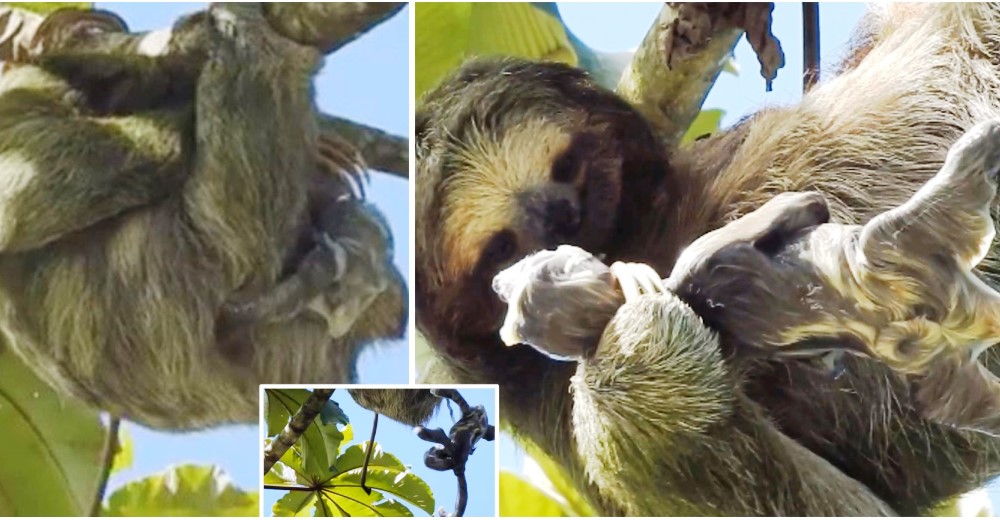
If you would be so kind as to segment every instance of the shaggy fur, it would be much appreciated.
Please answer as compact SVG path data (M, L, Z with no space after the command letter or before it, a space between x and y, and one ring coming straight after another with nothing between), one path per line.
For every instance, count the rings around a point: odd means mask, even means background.
M738 126L684 150L663 151L646 122L620 99L592 84L582 73L561 65L487 59L468 64L427 97L417 119L416 282L419 327L461 383L499 383L504 416L512 428L557 460L600 513L762 515L920 514L1000 473L1000 440L943 426L921 417L906 382L876 361L850 358L845 376L835 380L800 363L732 361L725 357L731 346L714 340L678 303L637 302L623 306L591 361L578 365L555 361L527 347L504 348L497 335L503 319L503 302L491 294L491 278L518 258L566 242L614 260L644 262L667 274L685 245L786 191L819 191L828 198L835 221L855 224L902 204L942 166L948 147L976 122L1000 117L1000 5L968 3L889 7L868 17L860 39L863 43L838 76L816 87L796 106L761 111ZM577 214L568 219L544 212L530 218L504 218L524 211L474 212L478 206L523 208L522 191L536 192L551 182L561 189L542 189L555 207L562 200L576 201ZM517 172L476 162L475 175L466 167L469 159L509 148L513 141L529 143L517 153L537 158ZM566 138L539 140L539 150L518 133L529 125ZM990 283L1000 282L1000 263L993 253L979 267ZM446 244L466 243L480 254L455 259ZM677 321L667 337L650 324ZM995 370L997 357L987 351L983 363ZM484 179L506 189L482 190ZM463 229L475 230L476 240L463 240ZM466 223L449 220L464 214ZM504 164L524 164L504 157Z
M426 424L441 403L441 398L432 394L431 390L417 389L349 389L350 395L358 405L407 425L416 427Z
M170 96L154 108L126 115L106 115L88 105L87 92L73 85L89 84L91 78L78 82L52 63L16 68L0 77L0 299L0 329L7 344L51 383L110 413L163 429L188 429L256 419L259 383L350 382L359 348L375 339L401 335L406 313L406 291L399 274L346 335L331 339L325 318L307 311L281 323L252 323L231 331L217 317L224 303L238 292L267 291L293 262L300 228L307 227L307 188L317 172L317 141L311 80L320 60L317 52L276 36L253 5L220 6L180 23L171 40L169 57L203 64L186 99ZM95 54L92 58L102 63L121 62L126 70L131 56Z

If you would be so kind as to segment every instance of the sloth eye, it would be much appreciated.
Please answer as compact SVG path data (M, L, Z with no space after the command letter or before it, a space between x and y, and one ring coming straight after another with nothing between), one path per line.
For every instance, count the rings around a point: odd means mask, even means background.
M569 183L576 179L580 166L578 158L572 147L557 158L553 163L551 169L551 178L554 182Z
M481 258L481 262L487 265L495 265L503 263L513 258L517 249L517 236L511 231L506 229L494 234L490 239L483 251Z

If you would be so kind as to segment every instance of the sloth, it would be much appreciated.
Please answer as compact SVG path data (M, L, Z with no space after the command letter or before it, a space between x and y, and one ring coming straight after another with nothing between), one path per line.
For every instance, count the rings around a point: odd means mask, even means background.
M802 340L824 338L855 353L877 359L899 373L916 376L917 398L923 415L947 424L1000 436L1000 383L975 358L1000 338L1000 295L972 274L972 269L985 257L996 230L989 210L996 193L1000 166L1000 121L978 124L950 149L943 169L903 205L879 215L863 226L831 224L826 199L818 192L782 193L756 210L700 238L684 250L667 280L662 280L650 266L617 262L609 267L582 249L569 245L531 255L496 275L492 287L509 307L500 335L506 345L528 344L552 357L581 360L595 352L604 329L622 303L669 291L691 306L707 325L740 350L756 349L777 358L815 356L821 343Z
M311 82L320 61L320 52L276 35L261 15L259 4L226 4L182 19L167 33L96 38L104 32L122 30L117 24L68 18L41 34L49 39L30 63L12 67L0 77L0 170L6 180L0 189L0 325L4 342L55 387L108 412L158 429L193 429L256 420L259 383L351 382L358 352L373 341L401 336L406 318L406 288L390 262L391 238L378 211L351 195L360 166L338 140L318 136Z
M514 433L551 456L601 515L918 515L1000 474L1000 440L978 432L957 429L923 416L906 378L877 360L845 355L845 373L837 379L796 361L732 357L735 345L715 333L676 294L624 303L604 331L594 352L581 364L552 359L530 348L505 348L500 336L506 305L491 289L494 276L528 254L570 243L607 261L647 263L662 277L671 271L682 250L704 234L753 211L782 191L821 192L828 201L831 220L847 225L861 224L906 202L943 166L948 148L977 122L1000 118L1000 9L992 3L875 7L858 30L857 45L836 76L812 88L796 106L763 109L733 127L683 148L665 147L646 119L620 97L595 85L585 73L565 65L496 58L469 61L425 97L416 115L416 321L454 382L499 384L505 421ZM985 283L996 287L1000 263L994 250L977 267ZM991 372L999 369L994 351L978 358Z
M348 391L352 398L359 406L407 425L416 427L425 425L433 415L441 403L442 398L428 389L349 389Z

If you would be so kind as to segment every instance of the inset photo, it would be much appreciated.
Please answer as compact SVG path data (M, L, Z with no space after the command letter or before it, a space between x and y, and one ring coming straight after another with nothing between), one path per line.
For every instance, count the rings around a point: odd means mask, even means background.
M496 440L499 402L497 385L462 385L446 388L423 385L393 386L347 385L329 386L261 385L261 426L262 516L466 516L485 517L497 515L499 444Z

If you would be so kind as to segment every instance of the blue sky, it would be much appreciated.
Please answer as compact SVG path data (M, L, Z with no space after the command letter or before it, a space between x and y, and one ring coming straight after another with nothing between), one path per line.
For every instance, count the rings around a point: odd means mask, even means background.
M328 58L316 82L319 106L322 110L401 135L407 135L409 126L409 6L402 12ZM228 472L237 485L245 489L256 489L258 484L258 439L256 425L226 427L204 432L184 434L166 434L127 424L135 444L134 467L112 477L110 491L126 482L161 471L170 464L185 462L218 465ZM388 218L396 241L395 263L405 276L409 273L408 183L401 179L374 172L368 192L370 198ZM98 3L97 7L117 12L136 31L169 27L179 15L202 9L207 4L191 3L106 3ZM363 357L359 366L361 383L407 383L409 378L407 342L406 338L380 347Z
M411 465L414 472L428 483L434 494L437 508L444 507L448 513L453 513L457 492L457 484L453 473L430 470L423 465L423 455L432 445L416 437L410 427L380 417L376 440L385 450L401 459L404 464ZM466 471L469 494L466 516L493 516L495 512L495 461L497 442L480 441L474 454L469 457ZM373 414L355 404L346 391L337 390L332 397L350 418L355 438L351 445L365 442L370 434ZM471 389L461 388L460 392L469 404L484 406L491 424L498 424L495 406L496 392L492 389ZM439 427L447 431L454 423L446 406L442 406L427 426L431 428ZM263 502L268 515L272 504L285 495L283 491L265 490ZM456 420L460 415L459 408L452 406ZM416 511L422 516L427 516L421 510Z
M793 104L801 98L802 52L801 3L777 3L773 15L773 32L781 42L786 61L785 67L779 71L771 92L765 92L765 84L759 73L759 65L755 55L745 39L740 41L734 55L740 67L740 75L722 74L707 98L703 108L720 108L724 110L723 126L729 125L764 106ZM639 45L661 8L659 3L568 3L559 2L558 6L564 22L585 44L600 51L617 52L634 49ZM820 34L821 68L833 67L848 50L847 44L853 29L865 11L865 5L860 3L820 3ZM501 446L501 468L521 471L521 455L508 437L504 437ZM995 508L1000 507L1000 482L990 485L990 495Z

